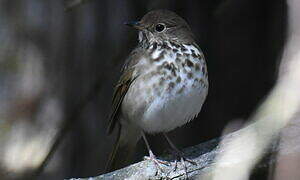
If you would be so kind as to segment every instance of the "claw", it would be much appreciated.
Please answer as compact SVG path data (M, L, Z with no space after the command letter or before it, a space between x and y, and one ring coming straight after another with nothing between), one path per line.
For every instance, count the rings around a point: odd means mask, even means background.
M150 148L149 144L144 133L142 133L142 135L146 145L149 152L149 156L148 157L146 156L143 158L147 160L152 160L150 161L154 162L155 165L158 173L163 173L163 168L162 170L161 164L164 165L169 166L170 164L169 162L158 159L156 157Z
M180 161L184 169L185 177L186 180L188 177L187 166L185 162L188 162L194 165L196 165L196 163L195 162L191 160L186 158L180 153L180 156L178 152L173 152L173 155L176 156L176 161L175 159L174 166L172 169L174 171L176 171L178 167L178 161L177 159L180 159Z
M157 158L156 157L150 149L149 154L149 156L145 156L144 159L147 160L151 160L155 164L158 174L163 173L164 173L162 168L161 165L171 166L170 165L170 163L166 161L161 160Z
M170 140L165 133L164 135L170 145L172 149L171 153L176 157L176 161L175 159L173 170L176 171L178 166L178 161L177 159L180 159L180 161L184 169L185 177L186 180L188 177L187 166L185 162L188 162L193 165L197 165L197 163L192 160L185 157L184 158L184 153L177 149L175 146Z

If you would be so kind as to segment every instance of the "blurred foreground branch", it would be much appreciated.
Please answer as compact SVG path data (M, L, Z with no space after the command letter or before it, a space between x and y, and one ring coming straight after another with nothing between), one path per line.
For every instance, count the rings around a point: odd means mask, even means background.
M74 109L72 113L68 114L68 115L65 120L60 129L53 139L53 143L46 156L37 169L33 172L32 177L33 178L35 178L39 176L43 171L61 143L65 137L66 135L79 118L81 113L82 113L89 102L90 102L96 97L102 86L102 80L101 75L96 82L94 86L86 96L87 97L82 98L75 108Z
M223 150L220 148L219 143L226 139L226 142L230 142L231 139L235 139L241 135L244 134L254 128L255 128L255 124L253 124L240 130L233 133L227 135L221 138L214 139L204 143L191 147L187 148L183 150L185 156L197 163L197 166L187 163L188 178L195 179L200 178L200 176L210 174L213 172L214 158L223 153ZM112 179L116 180L127 179L137 179L141 180L145 179L181 179L185 177L183 168L180 163L176 171L173 171L171 166L164 166L163 171L168 173L158 175L154 164L150 161L146 160L116 171L95 177L83 178L79 178L79 180L93 180ZM267 157L258 164L257 168L265 168L272 164L276 161L274 156L269 156L280 149L275 145L266 153ZM239 164L243 164L243 158L238 159L240 160L234 161L230 161L231 164L228 164L228 166ZM240 149L241 147L237 145L236 149ZM169 156L165 159L169 160L173 160L169 158ZM293 150L300 150L300 148ZM246 154L243 155L246 156Z
M232 180L249 179L252 170L264 155L270 144L274 142L274 139L280 138L279 148L280 156L294 156L299 158L300 149L297 143L286 145L282 142L283 132L287 142L299 142L299 138L300 100L300 96L299 92L300 88L300 41L300 28L299 23L300 14L298 10L300 6L299 0L287 0L288 8L288 35L280 66L280 70L277 82L274 88L256 111L251 119L253 123L247 131L243 131L239 136L222 140L220 145L223 152L218 155L215 161L212 174L201 178L201 179L218 180ZM299 179L298 169L291 172L281 179ZM292 167L285 168L277 169L275 174L281 174ZM244 163L235 163L241 161Z

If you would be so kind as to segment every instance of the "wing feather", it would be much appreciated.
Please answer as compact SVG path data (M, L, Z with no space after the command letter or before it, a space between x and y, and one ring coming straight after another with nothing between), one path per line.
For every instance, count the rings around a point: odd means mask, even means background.
M110 122L108 128L108 133L110 134L114 128L116 123L117 122L121 106L121 105L126 94L131 84L134 80L135 78L132 77L132 71L127 71L129 72L125 72L121 77L118 83L115 88L112 101L112 111L109 118L111 120L109 120Z
M142 51L138 51L142 49L137 48L133 51L132 51L122 69L122 74L115 88L112 100L112 109L111 113L109 117L109 125L107 131L109 135L113 130L115 126L118 121L122 103L125 96L132 83L137 77L139 75L133 75L134 69L134 65L140 60L141 54Z

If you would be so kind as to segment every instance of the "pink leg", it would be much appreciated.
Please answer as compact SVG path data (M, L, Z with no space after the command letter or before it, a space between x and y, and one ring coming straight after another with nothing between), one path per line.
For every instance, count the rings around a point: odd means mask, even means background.
M169 166L170 164L169 162L157 159L156 157L150 148L149 144L144 133L145 132L142 132L142 136L149 152L149 157L145 156L147 157L144 157L144 159L150 160L154 162L158 171L162 172L161 164Z
M180 158L180 160L185 170L185 174L187 178L187 167L185 161L186 161L194 165L197 165L196 162L193 161L185 157L184 158L184 153L177 148L171 141L166 134L167 133L163 133L164 136L168 142L173 151L172 150L173 155L174 155L179 158ZM175 165L173 169L174 169L174 172L177 168L177 164L178 162L176 159L175 161Z

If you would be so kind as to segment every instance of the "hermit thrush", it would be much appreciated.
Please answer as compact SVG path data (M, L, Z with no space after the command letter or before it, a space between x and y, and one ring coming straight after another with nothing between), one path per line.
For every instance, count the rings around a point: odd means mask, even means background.
M166 10L156 10L148 13L139 21L126 23L139 31L138 42L137 46L130 54L123 67L121 77L115 88L115 91L113 96L112 111L110 118L109 133L118 125L118 138L107 165L107 171L115 170L126 165L130 156L132 153L138 140L143 137L149 151L150 159L157 163L163 162L156 159L149 146L144 133L164 133L172 148L178 151L165 134L167 132L185 124L194 118L200 111L208 92L208 77L206 63L203 55L186 21L173 12Z

